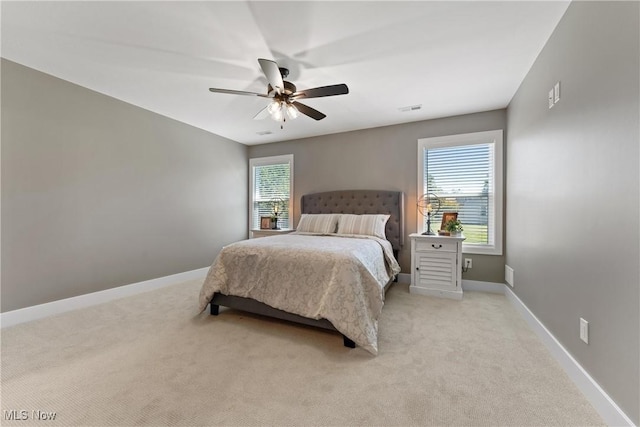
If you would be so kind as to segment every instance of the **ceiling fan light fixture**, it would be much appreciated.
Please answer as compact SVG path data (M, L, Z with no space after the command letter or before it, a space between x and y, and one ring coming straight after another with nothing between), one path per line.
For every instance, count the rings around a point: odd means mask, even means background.
M269 113L269 114L273 116L277 112L281 109L280 101L278 100L274 100L268 105L267 110Z
M288 118L292 120L298 117L299 116L299 112L295 106L291 104L286 104L285 110Z
M268 105L267 110L273 120L278 121L282 121L285 117L291 120L296 119L299 115L299 111L293 104L289 103L284 100L280 100L276 99Z
M281 121L283 119L284 115L282 104L280 100L273 100L273 102L271 102L267 108L267 110L273 120L277 121Z
M273 113L271 116L274 121L282 121L284 116L284 115L281 109Z

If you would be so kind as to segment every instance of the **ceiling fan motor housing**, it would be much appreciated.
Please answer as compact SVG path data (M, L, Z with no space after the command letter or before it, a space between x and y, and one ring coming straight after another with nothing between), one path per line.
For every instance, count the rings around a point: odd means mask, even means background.
M289 75L289 71L288 69L283 67L280 67L278 68L280 72L283 79L287 77Z
M297 90L296 86L294 84L287 81L283 81L284 86L283 90L283 94L288 96L296 92ZM269 83L267 89L267 94L271 95L274 90L273 88Z

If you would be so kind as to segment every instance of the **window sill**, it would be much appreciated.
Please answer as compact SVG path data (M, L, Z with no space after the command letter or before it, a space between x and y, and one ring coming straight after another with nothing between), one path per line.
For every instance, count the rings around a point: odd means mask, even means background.
M482 246L466 244L463 241L462 251L464 254L468 254L489 255L502 256L502 249L494 246L486 245Z

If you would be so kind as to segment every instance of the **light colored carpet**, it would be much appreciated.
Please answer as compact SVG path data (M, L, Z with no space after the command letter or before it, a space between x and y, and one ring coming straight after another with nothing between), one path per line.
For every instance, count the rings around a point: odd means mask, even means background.
M344 348L339 334L222 309L219 317L195 313L200 281L191 281L105 304L9 328L2 330L2 425L272 425L276 426L351 425L363 426L482 425L520 426L529 425L603 425L600 418L503 295L467 292L461 302L408 294L408 285L394 284L388 294L380 325L379 355L375 357L362 350ZM34 421L33 411L56 412L55 421ZM27 421L6 421L9 410L28 412Z

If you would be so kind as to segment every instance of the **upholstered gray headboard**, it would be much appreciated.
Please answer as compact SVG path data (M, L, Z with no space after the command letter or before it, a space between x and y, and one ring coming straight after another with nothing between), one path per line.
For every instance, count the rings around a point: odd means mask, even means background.
M303 195L301 199L301 213L311 214L334 213L359 214L390 214L385 231L387 239L391 242L394 250L400 250L404 242L404 193L396 191L376 190L341 190Z

